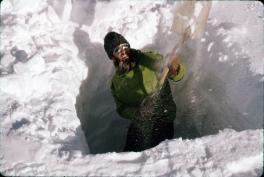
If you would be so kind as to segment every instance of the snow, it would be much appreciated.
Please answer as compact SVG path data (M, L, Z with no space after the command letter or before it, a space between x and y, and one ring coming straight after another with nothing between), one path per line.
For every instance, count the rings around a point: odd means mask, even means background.
M186 140L178 139L166 141L154 148L141 152L117 153L111 153L81 156L81 155L70 156L69 154L61 154L59 159L56 154L49 154L49 156L43 156L42 162L45 161L45 165L39 161L34 163L30 162L24 163L14 163L13 167L17 170L7 169L8 174L17 175L26 175L31 174L36 175L69 175L102 176L110 175L113 176L131 176L135 175L146 176L198 176L260 176L262 165L262 145L261 130L249 130L237 133L233 130L226 129L218 134L194 140ZM40 152L46 152L41 149Z
M83 1L57 0L53 1L35 0L6 0L1 3L1 41L0 80L0 124L1 128L0 159L0 170L2 174L10 176L14 175L85 176L168 176L200 177L204 176L217 177L254 177L261 176L263 169L263 66L263 5L257 1L236 1L228 2L214 1L205 32L201 38L188 41L182 51L182 56L189 69L183 81L171 85L178 111L175 123L175 139L165 141L153 148L140 152L121 152L125 141L125 135L128 122L119 117L115 111L115 106L109 88L113 69L112 62L108 60L103 48L103 38L108 31L112 30L122 33L128 40L132 47L145 50L154 49L165 55L170 51L177 38L169 31L172 23L173 11L179 3L168 1ZM27 59L12 56L10 52L15 46L28 55ZM202 4L198 2L195 7L194 17L201 11Z

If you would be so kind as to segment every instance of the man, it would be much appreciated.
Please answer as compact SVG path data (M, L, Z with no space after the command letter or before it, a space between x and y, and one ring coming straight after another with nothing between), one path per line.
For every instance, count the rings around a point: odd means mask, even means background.
M174 131L173 126L173 122L176 116L176 106L173 99L168 79L166 79L160 91L157 92L158 84L161 74L161 69L159 69L163 58L159 53L153 51L143 52L130 48L130 45L126 39L121 35L115 32L109 32L104 39L104 47L108 56L113 62L116 69L115 75L113 76L111 88L113 97L115 99L117 111L121 117L131 120L131 124L128 131L126 144L124 150L125 151L141 151L155 146L163 140L173 138ZM168 78L175 81L178 81L182 79L185 71L184 65L179 63L177 59L174 59L169 71Z

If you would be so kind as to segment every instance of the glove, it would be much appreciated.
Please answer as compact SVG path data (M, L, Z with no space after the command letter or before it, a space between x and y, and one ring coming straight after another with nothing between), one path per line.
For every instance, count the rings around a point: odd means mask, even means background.
M175 54L173 57L171 64L169 67L169 74L172 75L177 75L179 71L180 67L179 67L181 60L180 56L178 55L180 54Z

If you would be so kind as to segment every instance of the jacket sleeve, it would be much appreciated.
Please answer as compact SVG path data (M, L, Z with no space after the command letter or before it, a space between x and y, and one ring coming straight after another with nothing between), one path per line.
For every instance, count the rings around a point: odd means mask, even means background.
M173 75L169 75L169 79L170 79L177 82L178 81L182 80L186 71L186 67L185 64L181 63L179 66L179 68L177 72L177 74Z
M131 106L125 104L118 100L117 95L116 97L115 91L112 83L111 87L111 91L115 101L116 105L116 110L119 115L124 118L131 120L135 120L137 115L139 115L139 107Z
M149 60L150 63L155 63L154 67L155 69L160 68L157 66L161 66L164 58L163 57L162 55L155 51L147 51L149 52L144 52L144 54L148 56L151 59L154 59L152 60L153 61ZM174 75L169 75L168 78L172 80L177 82L178 81L182 80L186 71L186 67L185 64L181 63L179 66L179 68L176 74Z

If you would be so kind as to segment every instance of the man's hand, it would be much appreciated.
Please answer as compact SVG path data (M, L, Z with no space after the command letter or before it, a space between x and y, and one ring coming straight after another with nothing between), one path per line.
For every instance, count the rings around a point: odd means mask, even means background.
M173 55L173 58L170 66L169 67L169 74L173 75L177 75L179 71L180 68L179 67L181 61L180 59L180 55L177 53Z

